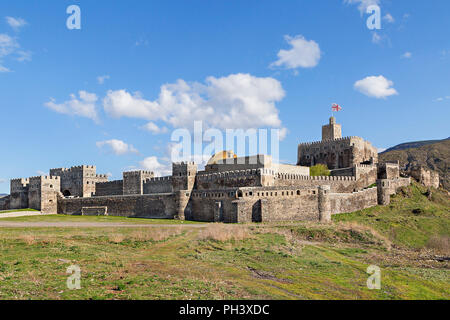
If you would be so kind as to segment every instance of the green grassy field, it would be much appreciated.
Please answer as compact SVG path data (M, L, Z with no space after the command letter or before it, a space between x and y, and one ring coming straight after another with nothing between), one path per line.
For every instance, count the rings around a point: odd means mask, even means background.
M135 219L107 217L55 216L14 218L6 221L105 221L173 224L169 226L146 228L0 228L0 299L450 299L449 229L450 207L449 197L437 191L428 197L425 189L415 185L395 197L390 207L377 207L358 212L334 216L331 225L292 222L234 225L211 224L198 228L194 224L181 226L179 221ZM68 290L66 268L74 263L81 268L81 290ZM369 275L365 272L370 264L381 267L381 290L369 290L365 284Z

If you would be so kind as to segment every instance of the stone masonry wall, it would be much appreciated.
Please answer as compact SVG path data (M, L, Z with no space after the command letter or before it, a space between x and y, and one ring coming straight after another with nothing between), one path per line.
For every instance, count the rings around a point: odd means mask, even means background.
M28 194L29 184L29 179L13 179L11 180L10 189L10 208L13 209L24 209L29 208Z
M146 179L154 177L153 172L147 171L135 171L131 172L123 172L123 195L140 195L144 194L144 190L143 186Z
M0 210L9 210L10 208L10 196L8 195L9 196L4 196L0 197Z
M372 207L377 205L377 188L375 187L352 193L331 193L330 198L331 208L332 214L352 212Z
M96 183L96 187L95 196L99 196L118 195L123 195L123 180L114 180L116 181L102 182Z
M172 186L172 178L171 176L167 176L165 177L160 177L150 178L144 181L143 187L144 189L144 194L165 193L170 193L173 191Z
M123 196L108 196L102 197L80 198L70 199L66 198L59 199L58 204L58 213L64 214L75 215L81 214L83 207L86 210L91 207L106 207L108 215L113 216L141 217L154 218L173 218L176 213L174 195L125 195Z
M424 186L429 187L439 188L440 182L439 178L439 174L436 172L428 169L421 166L417 166L410 169L409 172L412 177L424 185Z

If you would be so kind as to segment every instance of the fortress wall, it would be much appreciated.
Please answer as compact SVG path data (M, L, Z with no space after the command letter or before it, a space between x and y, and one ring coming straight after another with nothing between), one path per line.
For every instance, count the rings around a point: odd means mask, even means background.
M8 195L9 196L0 197L0 210L9 210L10 208L10 196Z
M397 193L398 189L399 189L402 187L406 187L410 185L411 183L411 178L407 177L409 178L400 178L389 180L390 192L392 194L393 194Z
M319 221L318 195L317 188L300 189L287 187L260 187L258 188L244 188L241 190L229 190L197 191L192 193L192 219L198 221L222 221L228 223L245 222L249 222L253 221L258 222L295 220L304 221Z
M356 211L375 206L378 204L377 199L377 188L375 187L352 193L331 193L330 196L331 212L332 214L353 212Z
M167 176L165 177L160 177L150 178L144 181L143 188L143 193L146 194L167 193L171 193L173 191L172 184L172 178L171 176Z
M81 214L83 207L85 211L89 208L106 207L108 215L113 216L141 217L154 218L173 218L176 213L176 209L174 196L171 194L161 194L157 195L139 195L117 196L109 196L85 198L63 199L59 199L58 204L58 213L63 214L76 215Z
M12 179L10 183L10 208L13 209L25 209L29 207L28 200L29 179Z
M378 179L394 179L399 178L400 174L399 162L398 161L394 163L392 162L379 163L378 166Z
M310 174L310 168L305 166L301 166L286 164L275 164L274 163L273 168L277 173L284 174L293 174L298 175L309 176Z
M247 170L242 170L227 172L204 174L199 173L196 178L196 185L198 190L209 190L233 188L245 187L258 186L262 186L261 177L261 173L265 169L251 169Z
M311 188L324 185L329 185L331 188L331 192L348 193L361 189L356 178L351 176L320 176L316 177L304 176L276 176L275 182L275 186L284 186L303 187L307 187Z
M97 182L95 185L95 196L99 196L118 195L123 195L123 180L115 180L117 181L103 182Z
M355 174L357 181L358 190L365 188L372 185L376 183L377 179L378 172L377 165L369 165L359 164L354 167Z
M410 175L415 179L424 185L424 186L429 187L439 188L440 182L439 174L437 172L430 170L427 168L421 166L417 166L410 169Z

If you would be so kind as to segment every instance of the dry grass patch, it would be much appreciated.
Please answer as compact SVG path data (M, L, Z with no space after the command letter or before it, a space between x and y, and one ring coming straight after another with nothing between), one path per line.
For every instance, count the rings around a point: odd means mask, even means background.
M36 237L34 235L28 234L23 234L25 235L20 235L19 238L21 240L26 244L28 245L32 245L36 243Z
M211 240L218 241L222 242L232 240L243 240L251 237L250 231L249 231L248 227L239 225L224 224L218 223L213 223L215 224L210 224L205 228L199 232L199 240Z
M169 228L163 228L159 229L155 228L149 229L143 229L132 232L127 238L133 241L143 241L141 242L150 241L162 241L167 239L173 236L180 235L184 230L180 227L173 227Z
M108 236L110 242L116 243L120 243L124 241L125 240L125 236L122 234L110 234L109 237Z

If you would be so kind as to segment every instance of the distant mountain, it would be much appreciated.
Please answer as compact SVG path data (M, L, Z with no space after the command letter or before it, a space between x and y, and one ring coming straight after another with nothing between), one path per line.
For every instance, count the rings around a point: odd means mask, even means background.
M450 139L450 136L449 138L441 140L430 140L422 141L408 142L400 144L385 150L385 151L381 152L384 153L396 150L403 150L412 148L416 148L427 145L436 143Z
M422 165L439 173L441 182L445 189L450 191L450 177L449 173L450 161L450 138L433 143L423 144L426 141L418 142L413 142L402 144L387 150L384 152L379 154L379 161L391 161L400 160L400 167L416 164ZM417 147L404 148L395 149L401 146L408 145L413 145L415 144L422 144Z
M3 197L7 196L9 194L0 194L0 198Z

